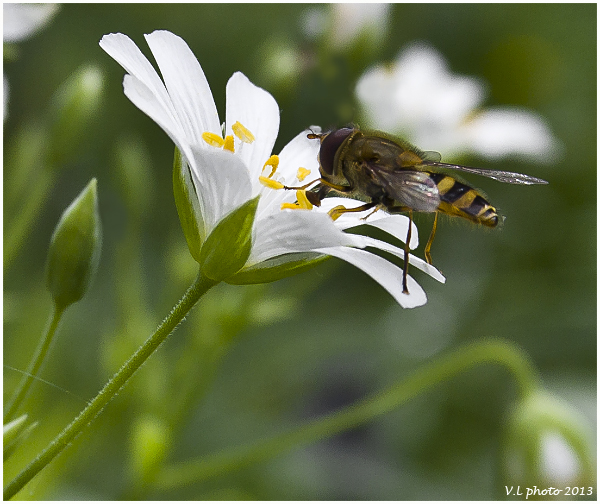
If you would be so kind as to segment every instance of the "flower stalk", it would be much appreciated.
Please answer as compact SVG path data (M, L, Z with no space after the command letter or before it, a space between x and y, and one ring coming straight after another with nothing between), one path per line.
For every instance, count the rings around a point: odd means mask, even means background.
M174 330L200 298L217 283L199 274L195 281L190 287L182 298L157 329L106 384L103 388L81 413L57 436L53 439L45 449L40 452L30 464L4 488L4 500L10 499L59 454L65 449L68 445L96 416L117 394L139 368Z
M34 355L31 360L26 372L20 382L12 398L7 406L6 413L4 416L4 423L12 420L26 395L44 360L57 329L61 318L64 311L64 307L55 306L51 315L46 331L39 344Z
M248 465L272 458L285 452L332 436L356 427L370 421L403 405L411 399L477 365L495 363L507 368L517 381L519 397L526 397L540 386L540 379L532 363L520 349L513 344L497 340L487 340L467 345L424 366L407 378L402 379L387 389L364 400L286 433L253 444L227 449L210 456L203 455L197 459L168 467L157 477L156 484L161 489L173 488L201 481L236 470Z

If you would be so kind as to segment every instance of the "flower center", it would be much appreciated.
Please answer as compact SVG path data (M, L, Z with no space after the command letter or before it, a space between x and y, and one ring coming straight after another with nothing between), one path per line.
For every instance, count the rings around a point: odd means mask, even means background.
M259 176L259 181L265 186L271 189L277 190L284 189L295 189L287 186L282 182L273 178L279 165L279 157L273 154L267 161L263 167L263 175ZM294 203L282 203L280 208L283 210L286 209L312 209L313 205L309 200L304 189L296 189L296 195L297 201ZM310 174L310 170L299 166L296 176L296 179L301 182ZM266 169L270 166L270 172L265 177Z
M235 153L234 134L242 143L253 143L256 137L243 125L237 120L232 126L233 135L228 135L223 138L219 135L211 132L203 132L202 138L208 145ZM290 189L284 183L274 178L276 175L279 164L279 157L276 155L271 155L265 163L259 181L265 186L273 190ZM309 200L304 189L300 189L296 190L296 203L281 203L281 209L312 209L313 205ZM297 181L301 182L310 174L310 170L299 166L296 176Z

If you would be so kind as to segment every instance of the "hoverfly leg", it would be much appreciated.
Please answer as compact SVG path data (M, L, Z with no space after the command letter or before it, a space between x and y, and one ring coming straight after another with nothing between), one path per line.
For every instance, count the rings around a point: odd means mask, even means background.
M409 223L406 241L405 244L405 253L403 271L403 294L409 294L407 283L408 270L410 249L409 244L410 244L412 227L412 210L408 210L409 219Z
M283 189L286 190L303 190L307 189L307 188L320 180L321 179L316 179L302 186L285 186L284 184Z
M361 218L362 221L366 221L369 217L378 211L379 210L384 209L386 208L382 205L380 204L376 206L374 210L364 217Z
M337 220L343 213L352 212L359 212L371 209L376 203L368 203L357 207L348 209L342 205L339 205L331 209L328 213L332 220Z
M433 225L431 233L425 248L424 253L427 263L431 265L432 263L432 258L430 252L431 246L435 236L436 232L438 216L438 212L435 212L434 222Z

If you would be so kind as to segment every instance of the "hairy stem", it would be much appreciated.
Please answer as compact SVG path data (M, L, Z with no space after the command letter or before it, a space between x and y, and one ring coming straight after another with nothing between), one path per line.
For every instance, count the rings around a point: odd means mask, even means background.
M128 381L135 372L173 331L204 293L217 283L200 275L158 328L107 383L92 401L88 405L45 449L40 452L26 468L4 488L4 499L10 499L70 443L98 414Z

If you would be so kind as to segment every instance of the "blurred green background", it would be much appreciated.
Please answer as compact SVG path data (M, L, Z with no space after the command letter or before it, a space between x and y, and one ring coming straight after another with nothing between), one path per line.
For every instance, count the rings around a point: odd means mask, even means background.
M515 396L514 380L505 370L489 365L474 369L366 426L221 477L169 490L155 489L135 446L150 439L165 447L165 462L182 461L280 432L386 387L443 351L483 337L503 338L520 345L538 367L548 388L575 405L595 427L596 405L596 4L494 5L393 5L383 39L364 48L336 48L327 29L333 9L328 5L159 5L68 5L37 35L21 43L3 71L10 84L8 117L4 124L4 233L21 209L7 204L19 164L7 157L24 128L43 118L59 85L82 65L94 63L105 73L105 92L95 117L77 139L78 151L58 166L48 198L15 259L4 272L4 398L10 397L36 346L52 305L45 287L44 267L49 239L61 213L92 177L97 177L104 238L101 262L95 283L84 299L67 311L42 374L23 408L39 425L4 470L6 482L83 408L113 373L161 321L194 278L196 270L181 231L173 199L171 177L173 146L165 134L122 95L123 70L97 46L103 33L125 32L149 55L142 34L165 28L184 38L198 58L209 80L220 114L224 118L225 83L237 69L274 95L283 113L276 152L301 130L313 124L329 127L360 120L352 92L359 76L374 63L391 62L407 42L426 40L447 58L451 72L484 78L490 91L485 105L517 105L542 115L564 146L563 157L554 164L486 163L470 157L465 164L522 172L548 179L550 186L525 188L472 179L508 217L502 230L492 232L442 219L433 249L434 263L448 277L445 286L412 269L430 299L424 307L405 311L376 283L358 270L338 260L327 261L307 273L268 285L247 287L217 286L82 436L29 485L21 498L60 499L494 499L503 497L498 462L502 418ZM417 220L423 244L433 221L429 215ZM310 35L305 26L324 19L324 34ZM28 176L32 189L38 176Z

